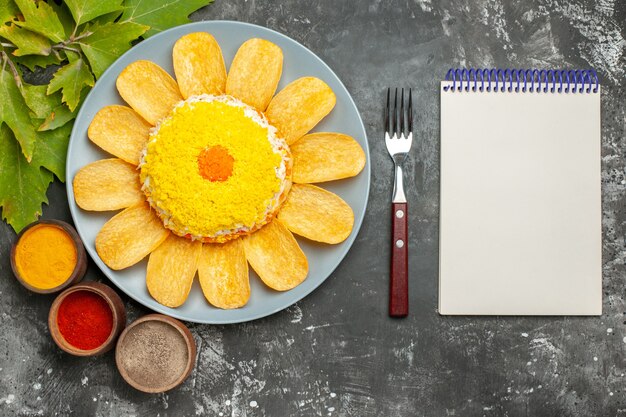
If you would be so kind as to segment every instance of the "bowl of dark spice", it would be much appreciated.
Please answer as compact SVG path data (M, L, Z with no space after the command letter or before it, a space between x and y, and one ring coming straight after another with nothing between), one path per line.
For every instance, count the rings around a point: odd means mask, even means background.
M23 286L34 292L46 294L57 292L80 281L86 272L87 258L83 244L74 228L67 223L57 220L40 220L29 225L20 232L11 250L11 265L14 275Z
M188 328L181 322L170 317L158 314L151 314L140 318L128 326L121 334L116 347L116 363L119 371L125 381L138 390L148 393L158 393L170 390L181 384L190 374L195 364L196 356L196 346L192 335Z
M66 352L78 356L92 356L101 354L111 350L126 324L126 314L123 302L114 290L104 284L96 282L87 282L70 287L60 294L53 303L50 310L48 322L51 335L56 344Z

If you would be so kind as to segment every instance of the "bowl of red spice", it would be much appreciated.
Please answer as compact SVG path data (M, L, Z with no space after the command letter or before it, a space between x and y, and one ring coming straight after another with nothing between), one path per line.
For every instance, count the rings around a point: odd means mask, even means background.
M86 282L71 287L62 292L54 301L50 309L48 323L51 335L56 344L65 352L78 356L93 356L107 352L114 346L118 336L126 326L126 313L124 305L121 299L113 289L104 284L96 282Z

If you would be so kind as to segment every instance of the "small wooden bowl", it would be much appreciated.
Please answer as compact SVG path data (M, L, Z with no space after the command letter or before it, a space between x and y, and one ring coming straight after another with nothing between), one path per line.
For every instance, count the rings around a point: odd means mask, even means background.
M67 223L59 220L46 220L42 219L34 222L25 227L17 236L17 238L12 246L10 255L11 267L16 278L24 287L33 292L43 294L50 294L60 291L69 286L81 281L86 273L87 265L87 257L84 246L75 229ZM43 224L52 225L60 228L68 234L72 240L76 249L77 257L76 265L72 273L68 279L59 285L49 289L41 289L33 286L23 279L18 270L15 259L17 246L20 239L29 229Z
M106 285L98 282L85 282L71 287L59 294L52 304L49 314L48 321L49 330L53 340L62 350L73 355L82 357L100 355L112 349L119 335L126 326L126 311L123 302L117 293L113 289ZM111 333L105 342L98 347L91 350L86 350L80 349L70 344L65 340L58 327L57 318L59 308L64 299L70 294L78 291L87 291L95 293L101 297L106 301L112 312L113 322Z
M147 393L159 393L168 391L182 384L192 371L195 365L196 355L196 345L193 336L187 327L180 321L165 315L159 314L149 314L138 319L132 323L123 331L118 340L116 351L116 365L121 375L126 382L137 390ZM185 342L187 349L188 360L184 370L176 380L168 385L157 387L152 387L143 385L134 380L122 363L122 346L126 337L133 332L133 329L140 324L149 321L157 321L165 323L171 326L179 332Z

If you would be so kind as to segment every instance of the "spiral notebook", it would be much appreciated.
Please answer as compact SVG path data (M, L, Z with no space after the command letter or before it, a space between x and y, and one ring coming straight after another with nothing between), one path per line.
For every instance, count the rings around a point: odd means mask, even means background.
M602 311L600 87L595 71L497 70L458 69L450 71L441 83L441 163L439 291L439 313L446 315L600 315Z

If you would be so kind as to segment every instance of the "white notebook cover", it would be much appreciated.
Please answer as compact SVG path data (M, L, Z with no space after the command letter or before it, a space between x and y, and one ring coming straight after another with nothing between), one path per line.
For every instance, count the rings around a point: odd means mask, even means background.
M601 171L600 93L500 92L445 91L444 87L452 83L443 81L441 85L441 161L439 299L439 313L445 315L600 315L602 311Z

